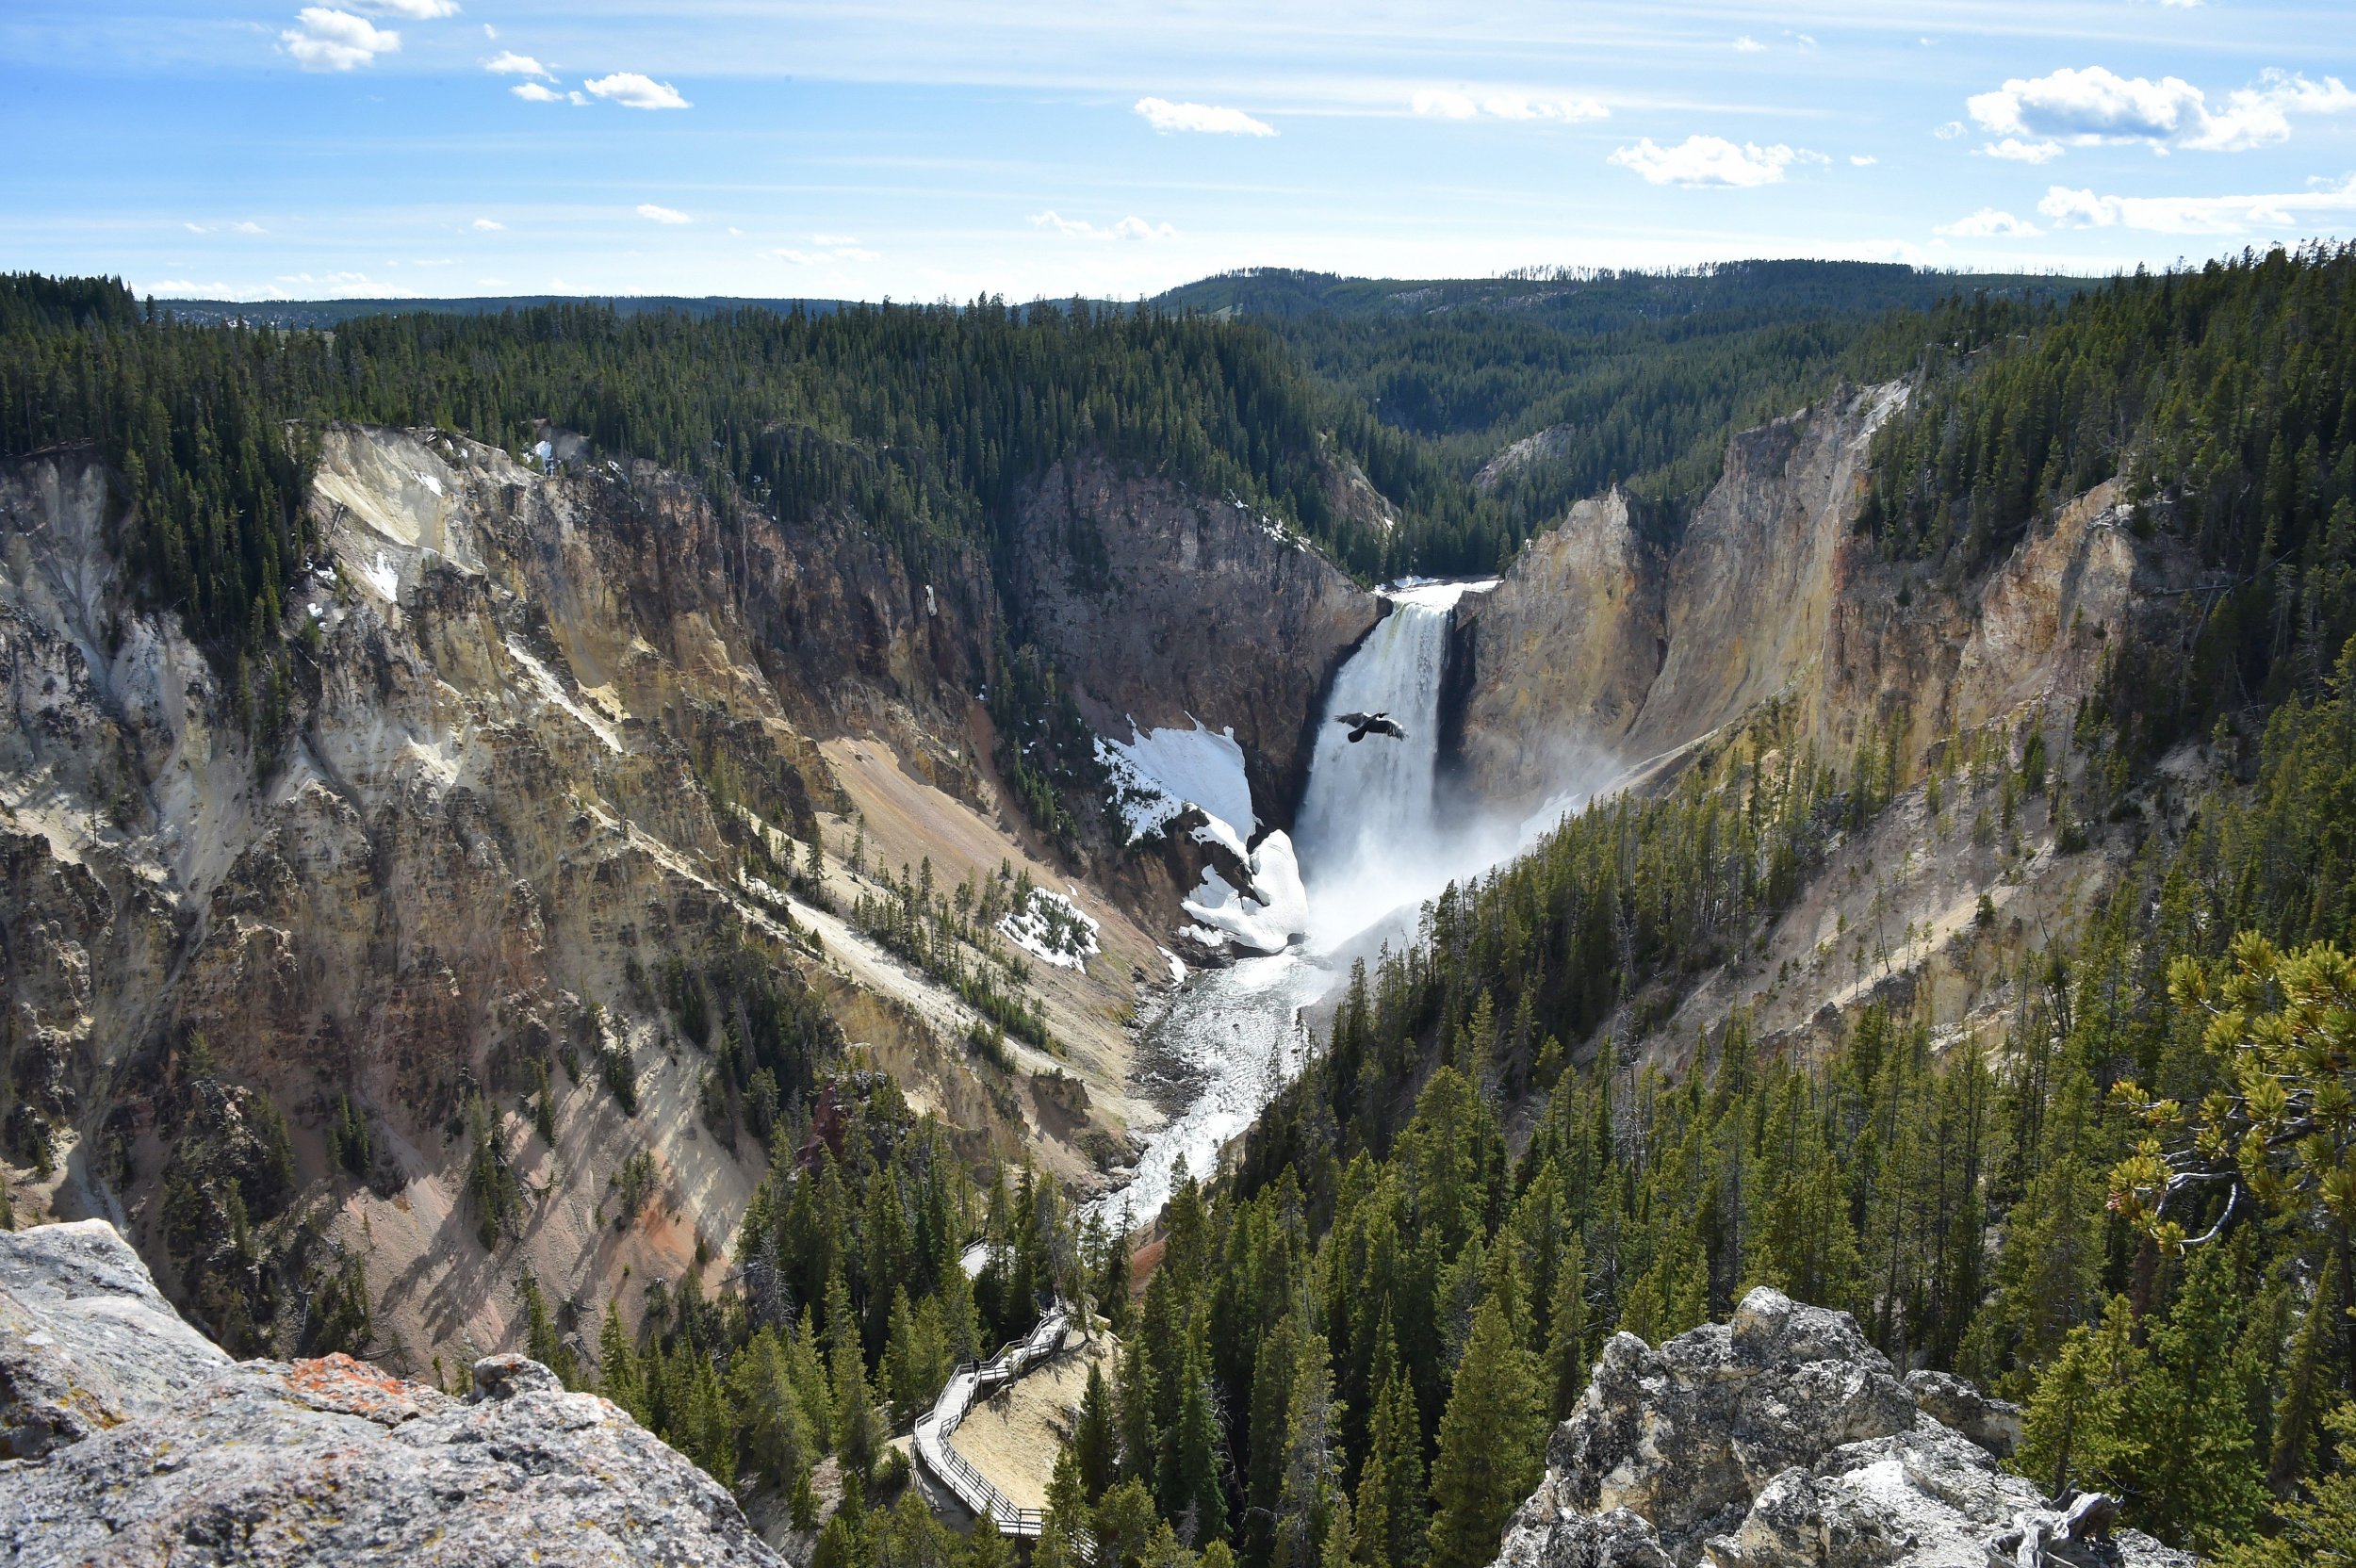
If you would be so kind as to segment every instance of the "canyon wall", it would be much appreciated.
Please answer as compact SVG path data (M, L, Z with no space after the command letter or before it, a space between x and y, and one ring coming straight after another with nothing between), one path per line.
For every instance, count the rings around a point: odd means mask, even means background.
M1126 738L1129 727L1231 728L1244 751L1253 796L1264 818L1288 822L1305 780L1321 694L1343 658L1381 616L1381 602L1310 547L1242 504L1201 495L1101 460L1082 459L1056 466L1025 496L1020 513L1009 586L1029 637L1052 653L1099 729Z
M1072 1181L1099 1180L1130 1121L1159 1114L1128 1093L1129 1019L1148 976L1167 975L1154 940L1105 891L1074 890L1104 931L1099 958L1035 975L1060 1055L1017 1047L1011 1070L965 1057L975 1012L831 914L781 890L813 850L838 908L904 863L931 860L946 886L1013 863L1048 886L1069 885L1002 808L975 703L999 611L980 553L936 547L923 576L852 517L788 527L650 466L602 459L557 432L546 466L436 432L329 428L310 502L322 547L286 594L288 657L280 681L206 658L169 610L138 602L114 547L127 522L110 478L87 449L44 453L0 468L0 961L6 968L7 1155L24 1217L104 1216L137 1240L168 1291L225 1339L300 1324L305 1285L341 1255L362 1259L386 1356L410 1372L515 1341L519 1276L533 1275L576 1331L626 1279L674 1279L723 1254L769 1154L761 1137L711 1110L712 1052L681 1036L665 1000L668 972L740 949L959 1127L974 1152L1023 1152ZM264 1282L172 1193L226 1162L256 1224L288 1239L282 1282ZM482 1245L483 1158L529 1195L528 1222ZM1088 1086L1049 1105L1019 1092L1023 1074L1055 1070Z

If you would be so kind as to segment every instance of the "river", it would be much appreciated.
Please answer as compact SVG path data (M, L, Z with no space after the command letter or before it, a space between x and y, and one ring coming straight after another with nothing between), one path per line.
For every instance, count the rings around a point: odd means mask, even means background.
M1442 687L1453 609L1464 593L1484 591L1494 582L1420 583L1383 591L1391 610L1338 672L1327 703L1296 828L1301 878L1307 897L1307 930L1288 948L1193 974L1148 1029L1142 1055L1183 1086L1184 1102L1148 1139L1131 1182L1088 1205L1083 1217L1135 1227L1156 1217L1170 1196L1174 1165L1181 1160L1198 1179L1212 1175L1222 1150L1301 1070L1311 1043L1300 1014L1346 981L1352 942L1386 918L1421 905L1454 878L1480 871L1513 850L1520 833L1441 820L1435 786ZM1386 712L1405 732L1403 740L1373 735L1353 744L1336 714Z

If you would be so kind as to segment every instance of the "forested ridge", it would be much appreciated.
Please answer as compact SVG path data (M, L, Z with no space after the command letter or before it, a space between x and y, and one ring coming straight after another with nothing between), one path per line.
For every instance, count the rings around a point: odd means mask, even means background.
M1751 261L1658 273L1538 269L1496 279L1400 283L1266 270L1210 278L1161 296L1159 304L1265 321L1337 400L1336 428L1380 489L1406 501L1426 475L1393 471L1392 453L1427 450L1455 487L1448 503L1424 502L1446 525L1468 568L1506 555L1576 500L1621 482L1655 503L1654 514L1672 530L1718 477L1727 436L1814 400L1838 378L1872 383L1912 372L1931 345L1970 349L2031 325L2089 280L2029 275L1946 275L1891 264ZM1469 498L1461 489L1511 441L1543 435L1545 449L1499 472Z

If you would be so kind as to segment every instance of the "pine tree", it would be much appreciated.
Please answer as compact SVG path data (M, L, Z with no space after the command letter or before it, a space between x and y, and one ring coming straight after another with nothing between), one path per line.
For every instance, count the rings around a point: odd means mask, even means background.
M1415 1568L1426 1550L1428 1525L1420 1415L1405 1368L1393 1367L1380 1392L1368 1435L1369 1452L1361 1472L1356 1508L1356 1545L1359 1560L1368 1568Z
M864 1480L871 1476L883 1440L875 1415L873 1396L868 1384L855 1319L849 1319L828 1357L833 1414L833 1446L846 1472Z
M1212 1401L1207 1353L1198 1315L1181 1368L1182 1386L1178 1413L1160 1490L1164 1514L1175 1524L1181 1544L1194 1549L1228 1534L1228 1508L1222 1482L1221 1439Z
M1255 1360L1255 1373L1251 1385L1250 1441L1245 1485L1244 1528L1238 1554L1246 1568L1264 1568L1275 1551L1274 1523L1285 1477L1286 1436L1290 1428L1290 1405L1300 1357L1300 1331L1295 1315L1288 1314L1263 1336Z
M1071 1442L1087 1502L1093 1505L1113 1483L1119 1473L1121 1436L1111 1394L1103 1375L1102 1362L1091 1363Z
M567 1389L580 1387L578 1371L573 1354L564 1343L555 1327L535 1277L529 1270L519 1280L519 1292L525 1311L527 1327L527 1355L549 1368Z
M1347 1465L1337 1438L1342 1413L1333 1394L1330 1358L1324 1337L1312 1329L1300 1337L1290 1395L1274 1529L1273 1568L1319 1568L1336 1508L1345 1498L1342 1478Z
M644 1376L625 1326L618 1299L609 1301L600 1329L599 1347L598 1392L644 1425L649 1414Z
M1500 1527L1539 1478L1540 1424L1535 1370L1514 1340L1509 1318L1498 1302L1488 1301L1480 1310L1443 1416L1432 1486L1433 1514L1430 1529L1429 1568L1481 1568L1495 1559Z
M1590 1368L1587 1348L1586 1282L1583 1248L1576 1234L1566 1241L1556 1269L1553 1299L1550 1306L1550 1331L1546 1358L1549 1392L1548 1413L1555 1421L1564 1420L1586 1388Z

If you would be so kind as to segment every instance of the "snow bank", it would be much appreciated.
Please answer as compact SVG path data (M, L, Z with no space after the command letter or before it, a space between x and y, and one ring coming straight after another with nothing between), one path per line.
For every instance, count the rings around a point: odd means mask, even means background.
M1100 736L1095 743L1096 757L1112 776L1115 798L1133 841L1161 830L1189 804L1198 807L1225 831L1210 835L1243 854L1243 845L1257 826L1241 748L1230 729L1213 732L1196 720L1190 729L1173 727L1137 732L1125 743Z
M1058 968L1084 969L1087 959L1099 952L1099 924L1069 897L1042 889L1034 889L1025 906L1001 918L996 928L1011 941L1042 961Z
M1239 892L1213 869L1204 869L1203 889L1183 907L1219 939L1230 939L1263 953L1280 953L1308 927L1308 901L1290 838L1281 830L1269 833L1248 861L1257 897Z

